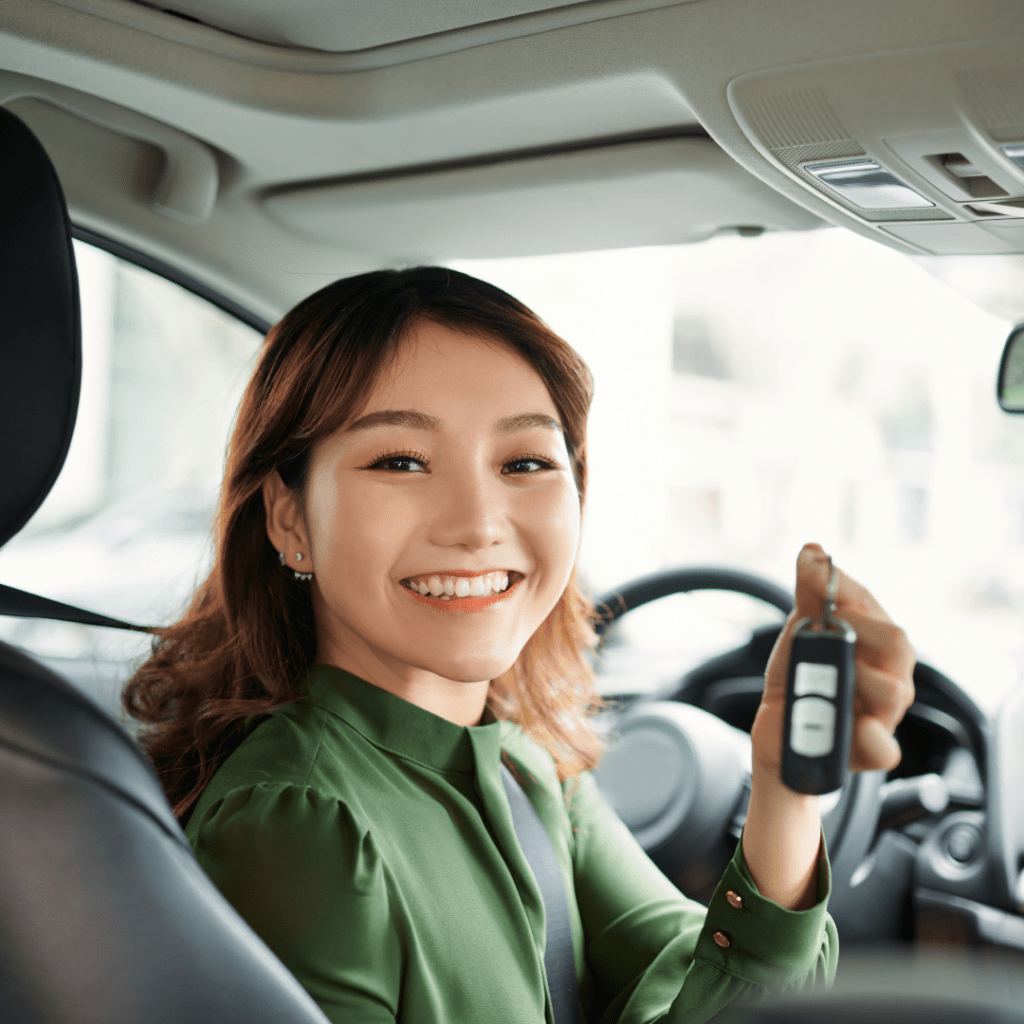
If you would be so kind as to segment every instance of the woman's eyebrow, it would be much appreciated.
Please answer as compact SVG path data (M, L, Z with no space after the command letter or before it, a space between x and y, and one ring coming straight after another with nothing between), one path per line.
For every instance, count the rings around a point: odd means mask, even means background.
M381 410L360 417L347 427L345 432L349 433L379 426L395 426L426 430L439 430L443 424L437 418L415 410Z
M380 410L361 417L346 428L346 433L382 426L394 426L425 430L440 430L443 424L438 418L415 410ZM562 428L558 421L546 414L536 413L521 413L498 420L494 429L500 433L510 433L534 427L541 427L562 432Z
M562 428L561 424L549 415L537 413L523 413L504 418L498 421L495 426L496 432L509 433L534 427L541 427L554 430L561 433Z

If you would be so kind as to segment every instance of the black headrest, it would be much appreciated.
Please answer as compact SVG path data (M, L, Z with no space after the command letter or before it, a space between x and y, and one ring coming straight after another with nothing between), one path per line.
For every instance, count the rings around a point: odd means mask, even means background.
M46 498L64 463L76 421L81 375L81 336L77 277L65 201L54 168L41 145L21 120L0 106L0 441L4 454L3 484L0 488L0 546L7 542L28 520Z

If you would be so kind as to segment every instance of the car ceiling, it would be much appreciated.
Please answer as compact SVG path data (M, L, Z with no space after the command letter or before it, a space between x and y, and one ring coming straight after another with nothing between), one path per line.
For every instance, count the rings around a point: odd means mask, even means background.
M369 49L452 31L569 7L581 8L599 6L593 2L581 3L576 0L483 0L432 2L421 0L350 0L343 3L326 4L319 0L293 0L283 5L278 0L173 0L148 5L160 10L169 10L249 39L271 44L340 53ZM578 20L591 20L593 14L588 13ZM657 7L657 2L642 6Z
M944 150L974 146L1013 203L1024 177L998 150L1000 135L1024 129L1024 8L1017 0L860 0L856 5L805 0L597 0L572 4L551 0L276 2L272 0L169 0L152 6L125 0L5 0L0 7L0 101L28 122L56 164L75 224L181 268L261 316L274 319L296 300L337 276L387 264L697 241L723 231L804 230L832 222L919 257L956 286L991 306L993 267L1008 281L1024 283L1013 210L993 229L970 204L957 204L907 163L901 173L934 198L933 224L873 222L791 170L786 155L844 155L851 139L870 155L900 136L942 137ZM1007 285L999 291L1000 314L1024 318L1024 288ZM996 96L985 108L964 104L963 91L971 76L988 75L971 96Z

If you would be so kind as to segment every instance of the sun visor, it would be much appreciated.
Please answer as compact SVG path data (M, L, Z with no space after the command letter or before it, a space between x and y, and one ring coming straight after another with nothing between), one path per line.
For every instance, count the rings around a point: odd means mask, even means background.
M729 104L742 129L761 154L800 185L880 236L930 254L1024 254L1024 39L893 52L761 71L735 78L728 87Z
M572 252L697 241L723 231L800 230L822 225L820 219L782 196L740 167L709 138L678 137L595 147L572 152L513 158L481 165L452 167L388 176L292 186L275 191L263 200L268 216L291 231L360 252L391 259L442 261L454 258L508 257L567 251L566 238L572 239Z

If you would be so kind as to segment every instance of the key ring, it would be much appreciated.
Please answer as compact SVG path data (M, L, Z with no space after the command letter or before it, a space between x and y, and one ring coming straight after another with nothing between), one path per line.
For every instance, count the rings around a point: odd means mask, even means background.
M833 565L831 556L827 556L828 560L830 576L825 598L823 602L823 612L822 619L824 627L831 627L834 623L834 616L836 609L836 597L838 589L838 571Z

